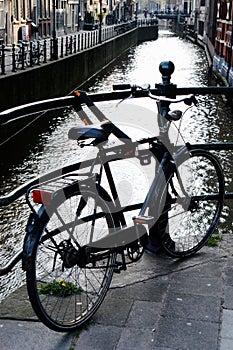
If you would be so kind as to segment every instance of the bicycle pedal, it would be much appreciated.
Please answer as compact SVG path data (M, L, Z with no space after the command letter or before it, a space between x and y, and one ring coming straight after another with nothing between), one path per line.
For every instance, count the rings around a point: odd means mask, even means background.
M133 217L134 224L135 223L140 224L145 224L147 225L153 222L154 221L154 217L152 216L137 216Z

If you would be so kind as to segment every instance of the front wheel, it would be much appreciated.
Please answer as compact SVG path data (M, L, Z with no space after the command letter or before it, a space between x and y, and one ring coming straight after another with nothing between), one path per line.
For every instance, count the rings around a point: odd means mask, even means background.
M44 211L41 216L41 228L39 234L39 239L34 248L33 261L33 268L27 272L27 287L30 300L36 314L45 325L56 331L72 331L90 319L100 306L107 292L111 282L116 256L110 251L93 254L92 260L77 264L76 260L80 253L80 248L108 234L110 229L114 230L115 223L109 203L101 198L107 193L101 188L99 196L92 190L84 187L65 196L48 212L43 206L40 210Z
M223 206L224 196L224 176L220 165L217 159L209 152L201 150L194 150L189 153L190 157L183 161L178 159L175 173L169 166L165 172L167 181L167 185L162 194L162 198L166 198L163 212L160 218L164 231L161 236L163 246L169 255L173 257L186 257L192 255L202 248L206 243L218 224Z

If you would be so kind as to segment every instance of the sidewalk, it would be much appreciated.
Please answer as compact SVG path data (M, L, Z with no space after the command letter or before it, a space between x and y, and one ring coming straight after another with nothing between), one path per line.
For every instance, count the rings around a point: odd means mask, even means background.
M163 255L155 256L145 253L142 259L129 267L127 271L114 276L111 288L104 302L90 323L81 330L70 334L53 332L38 321L32 310L24 287L20 290L14 293L0 304L0 328L1 350L32 350L56 350L129 350L133 349L182 350L233 350L233 240L231 235L224 235L224 240L216 247L205 247L192 258L181 261L174 260Z

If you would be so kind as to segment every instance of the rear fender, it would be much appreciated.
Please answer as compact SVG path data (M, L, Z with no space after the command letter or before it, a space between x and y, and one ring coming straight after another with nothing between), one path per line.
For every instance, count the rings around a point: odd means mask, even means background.
M22 269L25 271L31 270L33 267L33 258L35 254L36 244L37 244L40 237L41 231L43 228L42 221L39 216L35 213L31 213L28 220L26 228L26 234L24 240L23 248L22 263Z

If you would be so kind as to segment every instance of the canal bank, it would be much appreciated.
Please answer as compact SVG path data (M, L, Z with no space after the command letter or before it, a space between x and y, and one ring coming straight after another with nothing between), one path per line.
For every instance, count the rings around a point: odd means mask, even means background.
M94 76L107 67L126 51L139 43L144 41L157 39L158 35L158 25L144 27L137 27L125 33L119 35L100 44L82 51L39 66L20 71L10 75L2 76L0 80L0 88L1 92L0 109L1 111L8 108L35 101L69 94L74 89L81 85L88 79Z

